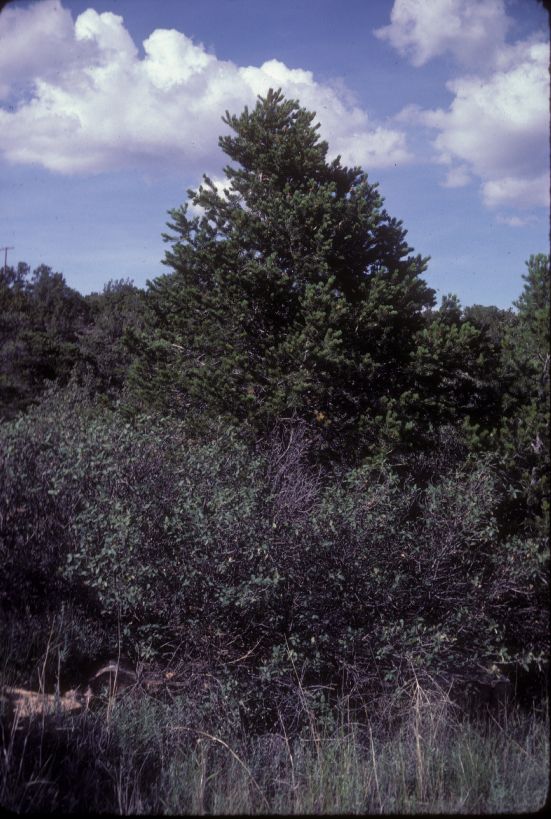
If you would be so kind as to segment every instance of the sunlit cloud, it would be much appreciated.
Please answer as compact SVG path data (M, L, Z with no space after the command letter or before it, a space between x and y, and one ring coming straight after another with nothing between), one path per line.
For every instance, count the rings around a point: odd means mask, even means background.
M11 163L35 163L52 171L66 174L99 172L128 167L147 169L158 164L191 172L218 169L222 163L217 137L227 130L220 119L226 109L238 114L245 105L254 106L258 94L265 94L270 87L281 87L287 97L298 98L304 106L317 112L321 136L329 142L331 157L341 153L343 163L367 165L371 168L390 166L411 160L403 130L372 121L364 109L355 104L350 93L342 94L336 86L317 82L311 71L289 67L274 58L258 66L240 66L220 59L180 31L157 29L143 42L143 58L125 27L123 18L110 12L99 14L90 8L74 20L59 0L43 0L25 8L14 8L0 16L0 38L10 49L0 54L1 98L5 104L0 110L0 152Z
M464 70L468 66L469 72L448 81L445 85L454 97L447 109L423 109L414 104L406 106L394 119L400 125L421 125L438 132L432 143L434 150L433 161L447 166L444 187L462 187L477 179L484 204L490 208L506 205L522 208L549 205L549 156L548 141L549 119L549 47L542 33L511 44L504 40L509 23L502 0L482 0L476 4L468 0L395 0L389 25L375 32L418 66L449 51ZM474 58L473 51L480 49L484 56L482 60Z
M424 65L431 59L449 52L463 65L476 66L491 60L504 41L510 22L505 12L503 0L417 0L395 0L391 13L391 23L374 31L377 37L388 42L404 57L417 67Z

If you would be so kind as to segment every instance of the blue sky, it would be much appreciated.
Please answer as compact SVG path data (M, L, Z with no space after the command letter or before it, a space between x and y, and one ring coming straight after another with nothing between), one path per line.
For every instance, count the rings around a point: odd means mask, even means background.
M372 181L378 181L388 212L402 220L415 251L432 257L425 277L439 296L454 291L465 305L477 303L508 307L521 291L525 262L531 253L548 252L549 236L549 55L547 14L536 0L265 0L42 0L9 3L0 15L0 245L14 245L8 261L43 262L62 272L70 285L85 293L101 289L110 278L132 278L139 286L167 269L161 264L167 210L185 201L187 188L199 185L203 171L220 181L225 158L216 146L225 109L238 113L273 85L318 113L322 135L347 164L362 164Z

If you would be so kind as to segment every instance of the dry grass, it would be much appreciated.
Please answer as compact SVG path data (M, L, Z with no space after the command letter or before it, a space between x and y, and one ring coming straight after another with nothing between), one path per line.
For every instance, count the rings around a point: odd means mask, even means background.
M14 688L7 685L2 691L0 695L4 709L10 714L12 719L18 720L35 716L42 716L62 712L79 712L86 706L86 697L73 689L62 695L50 694L32 691L22 688Z
M260 736L248 736L220 722L220 733L191 722L185 700L176 697L164 704L147 694L116 696L91 711L64 710L42 693L30 701L49 705L9 714L5 709L2 720L2 754L0 764L0 804L15 811L107 811L119 814L171 814L440 813L494 813L538 810L547 798L549 762L548 721L547 710L525 712L515 708L494 713L478 723L461 717L442 690L425 688L414 678L409 689L387 706L387 713L366 708L364 714L353 713L343 705L332 722L321 720L310 710L302 733L292 736L281 717L276 731ZM309 709L307 692L301 691L303 708Z

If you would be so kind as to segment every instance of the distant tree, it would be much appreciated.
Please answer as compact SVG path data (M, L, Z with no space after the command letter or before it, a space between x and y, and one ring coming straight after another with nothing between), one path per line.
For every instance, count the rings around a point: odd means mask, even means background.
M174 414L205 413L248 424L258 432L268 430L278 418L296 416L324 430L333 443L347 440L368 448L381 439L395 442L412 433L402 409L402 398L412 387L411 359L417 332L424 326L424 310L434 304L434 295L421 276L428 260L411 254L401 222L388 215L376 187L359 167L345 168L338 159L327 161L328 144L318 138L314 115L272 89L252 110L223 118L234 134L219 138L221 148L235 164L225 167L226 187L221 191L207 176L197 191L188 191L189 203L171 212L171 234L164 237L173 244L164 261L174 271L148 284L149 332L133 338L139 358L131 373L132 388L143 403Z
M499 419L501 394L500 369L500 348L497 334L495 342L491 337L487 324L481 318L481 314L470 308L463 310L457 296L449 294L443 297L440 308L427 315L426 326L417 334L412 366L417 381L418 393L424 400L417 399L412 403L411 412L418 412L437 438L439 428L450 425L467 426L472 444L475 440L478 444L494 431ZM481 308L492 312L498 308Z
M47 382L57 380L61 383L66 383L73 368L79 357L78 335L87 322L88 310L84 299L79 293L68 286L62 274L53 272L48 266L41 265L31 273L28 265L20 262L16 269L8 268L0 278L0 416L10 417L37 400Z
M102 293L93 293L85 297L89 312L90 320L79 336L79 347L84 365L91 371L96 390L112 397L118 396L121 392L132 357L125 340L125 334L129 328L140 330L143 324L144 300L144 292L136 287L130 279L110 280L105 286Z
M26 354L26 347L20 336L24 329L28 325L29 301L25 288L30 271L28 265L20 262L16 268L8 267L0 270L0 414L4 417L15 413L24 404L27 397L28 387L25 383L23 358Z
M75 290L68 286L63 275L42 264L33 271L31 279L27 287L27 291L31 299L34 321L38 330L68 343L76 343L78 339L78 332L87 317L87 312L84 298Z
M488 306L475 304L465 308L463 314L465 320L478 329L483 332L486 338L496 349L500 348L507 330L515 321L515 314L512 309L502 309L495 306Z

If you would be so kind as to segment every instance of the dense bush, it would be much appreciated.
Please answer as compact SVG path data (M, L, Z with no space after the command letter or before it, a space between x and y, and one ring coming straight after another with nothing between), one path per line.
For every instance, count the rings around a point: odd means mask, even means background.
M314 471L308 462L308 429L286 425L262 451L252 452L231 428L213 427L209 439L194 440L183 422L143 418L128 423L113 411L96 407L74 388L66 393L52 393L39 410L2 427L2 577L0 592L4 612L18 618L52 614L67 606L79 624L65 653L67 664L110 648L140 659L167 658L212 672L241 705L242 713L255 719L287 701L299 682L322 702L340 690L370 696L414 673L465 681L499 663L531 662L546 649L546 545L532 538L499 539L500 491L489 459L451 463L439 478L416 483L379 464L353 470Z

